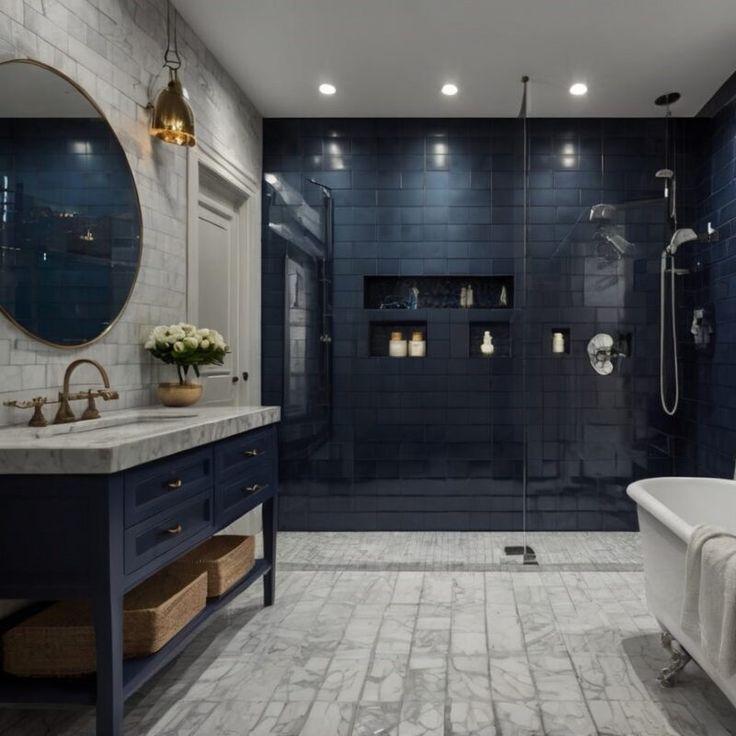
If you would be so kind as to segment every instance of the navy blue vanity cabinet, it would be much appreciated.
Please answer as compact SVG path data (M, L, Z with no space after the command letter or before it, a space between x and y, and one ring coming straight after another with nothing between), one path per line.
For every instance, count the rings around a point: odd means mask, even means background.
M274 603L277 502L278 490L276 428L268 426L109 475L0 475L0 599L34 599L39 607L54 599L88 598L93 601L98 666L96 678L62 679L17 678L0 673L0 703L78 703L97 704L97 736L121 736L124 700L182 650L208 618L250 585L263 577L265 606ZM209 601L205 610L158 653L148 657L122 660L122 599L128 590L260 504L263 510L264 553L246 577L222 598ZM0 622L0 631L6 630L30 614L27 609Z

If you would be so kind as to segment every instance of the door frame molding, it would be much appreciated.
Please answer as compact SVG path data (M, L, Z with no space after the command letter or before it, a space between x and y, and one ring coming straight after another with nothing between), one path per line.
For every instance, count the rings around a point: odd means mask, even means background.
M232 194L237 208L238 219L237 232L239 241L237 270L239 275L237 292L236 323L239 338L238 345L239 354L234 361L240 371L248 370L249 380L239 382L240 389L236 393L238 405L261 405L261 213L260 180L254 174L243 169L207 144L198 141L197 146L187 149L187 289L186 308L188 320L195 321L198 310L198 272L194 264L198 263L199 250L198 217L201 172L223 184L225 189Z

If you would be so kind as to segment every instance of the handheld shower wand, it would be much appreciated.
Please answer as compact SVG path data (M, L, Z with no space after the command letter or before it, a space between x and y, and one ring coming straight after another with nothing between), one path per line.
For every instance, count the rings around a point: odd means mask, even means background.
M699 240L697 233L690 228L676 229L669 243L663 250L661 256L660 287L660 397L662 408L667 415L673 416L678 409L680 396L679 387L679 373L677 347L676 307L676 283L675 254L682 244ZM665 364L665 297L667 264L669 258L670 264L670 296L672 355L672 360L674 383L674 399L672 405L669 405L665 393L665 376L664 372Z

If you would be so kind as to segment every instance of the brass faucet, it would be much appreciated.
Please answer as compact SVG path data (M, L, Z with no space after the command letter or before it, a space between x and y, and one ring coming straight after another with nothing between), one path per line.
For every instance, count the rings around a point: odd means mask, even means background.
M83 420L99 418L100 414L95 404L95 398L101 398L106 401L120 398L118 392L110 388L109 376L101 364L91 359L83 358L74 361L68 366L64 374L63 387L56 400L40 397L36 397L30 400L12 400L3 402L3 405L18 408L35 410L29 423L30 427L46 427L48 423L43 413L43 406L47 404L59 403L60 405L53 422L57 424L78 421L73 412L69 403L73 400L87 400L87 407L78 419ZM78 366L87 363L97 368L103 380L104 388L95 390L89 390L70 394L69 389L71 375Z
M108 374L101 364L94 360L86 358L82 358L71 362L65 371L62 390L57 397L60 405L53 422L55 424L72 422L77 420L69 404L69 400L87 399L88 405L79 419L83 420L99 418L99 413L95 404L95 398L100 397L106 401L119 398L118 392L111 389ZM69 386L72 373L81 364L89 364L97 368L102 378L105 388L96 391L90 390L73 394L69 394Z

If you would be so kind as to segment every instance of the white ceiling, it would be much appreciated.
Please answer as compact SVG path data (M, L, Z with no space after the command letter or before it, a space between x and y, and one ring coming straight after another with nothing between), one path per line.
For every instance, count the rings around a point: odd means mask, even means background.
M672 112L678 116L694 115L736 68L736 0L206 0L175 0L178 9L266 117L517 116L520 104L522 74L531 76L529 114L533 116L648 116L660 114L653 104L655 96L673 90L681 91L682 99ZM584 98L572 98L567 90L574 80L587 81L590 93ZM454 99L442 96L438 90L445 81L454 81L461 90ZM334 83L339 91L332 98L319 95L317 85L325 80ZM181 70L185 84L188 69Z

